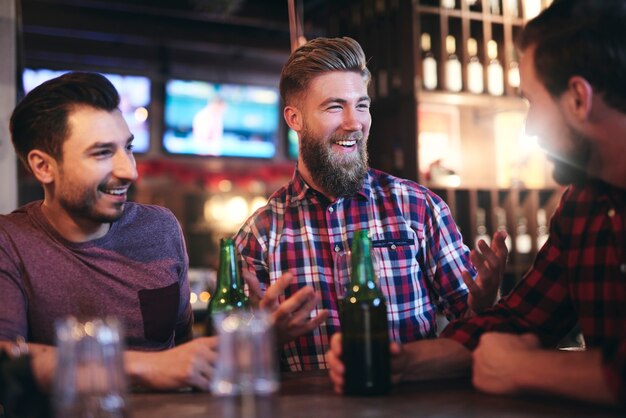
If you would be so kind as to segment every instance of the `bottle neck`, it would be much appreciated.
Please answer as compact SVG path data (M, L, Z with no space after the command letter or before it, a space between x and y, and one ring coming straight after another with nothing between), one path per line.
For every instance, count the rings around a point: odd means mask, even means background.
M371 242L368 236L360 231L355 235L352 248L351 267L351 285L364 286L369 282L375 283L376 279L373 264L371 249Z
M221 250L220 259L216 287L219 289L227 288L232 289L237 289L242 287L241 278L238 271L237 262L235 255L234 245L225 244Z

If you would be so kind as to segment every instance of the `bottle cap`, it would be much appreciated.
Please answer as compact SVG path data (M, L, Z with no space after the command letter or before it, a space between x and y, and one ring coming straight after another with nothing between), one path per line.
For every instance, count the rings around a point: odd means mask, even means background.
M425 52L426 52L430 51L431 47L431 38L429 34L430 33L423 33L421 36L421 49Z
M447 53L451 55L455 53L456 49L455 39L454 36L450 35L446 36L446 49Z
M476 39L472 38L469 38L467 42L467 48L469 56L472 57L477 55L477 43Z
M489 59L493 60L497 58L498 56L497 42L491 39L488 43L487 47L487 51Z

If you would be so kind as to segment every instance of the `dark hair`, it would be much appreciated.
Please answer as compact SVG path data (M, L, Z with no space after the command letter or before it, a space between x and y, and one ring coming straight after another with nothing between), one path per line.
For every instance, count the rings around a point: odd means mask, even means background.
M571 77L577 75L583 77L599 92L603 93L605 102L612 107L626 113L626 45L626 0L555 0L553 4L538 16L527 23L518 40L518 47L523 50L535 45L535 69L538 77L552 96L558 97L566 90Z
M321 37L312 40L301 46L293 52L282 69L280 81L280 94L284 103L289 104L293 96L297 95L306 89L313 78L324 73L334 71L350 71L359 73L369 82L371 76L367 67L367 63L364 52L358 42L349 37L335 38L325 38Z
M97 73L79 72L70 72L56 78L46 81L28 93L13 111L10 122L10 129L12 141L17 154L28 169L27 155L34 149L39 149L49 154L59 162L62 158L62 145L68 134L67 118L70 112L77 106L84 105L103 110L111 111L118 108L120 101L119 95L115 88L107 78Z

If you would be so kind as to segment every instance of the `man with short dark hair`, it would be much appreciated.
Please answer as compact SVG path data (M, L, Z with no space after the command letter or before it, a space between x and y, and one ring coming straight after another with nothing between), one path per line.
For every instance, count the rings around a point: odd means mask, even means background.
M443 331L441 339L393 346L395 379L415 380L468 374L472 367L474 385L481 390L496 394L544 393L606 404L624 403L626 399L626 163L626 12L624 0L555 0L551 6L526 25L521 36L521 89L529 104L527 132L537 136L555 164L554 176L559 182L569 185L551 221L549 238L538 254L533 266L514 290L493 307L472 318L455 321ZM328 357L331 378L338 392L343 391L343 365L341 361L341 338L338 334L332 341ZM555 345L576 323L580 323L587 350L574 352L554 350Z
M282 69L280 85L286 123L299 135L299 157L292 180L272 195L266 206L258 210L244 225L235 239L249 272L267 289L262 295L261 305L273 311L282 346L283 367L294 371L326 368L325 354L330 336L339 329L338 302L333 268L340 254L349 251L354 232L359 229L368 229L379 265L379 285L387 299L391 338L399 343L437 336L436 315L440 312L453 319L493 305L507 254L503 232L495 235L491 248L482 240L479 252L467 249L445 203L428 189L411 181L394 177L369 167L366 147L371 123L370 98L367 92L370 75L363 50L353 38L315 38L294 51ZM468 303L468 285L471 292Z
M44 83L30 92L15 108L9 125L16 153L44 188L44 200L28 203L10 214L0 216L0 348L8 349L18 336L25 338L33 355L34 372L42 386L48 386L55 367L54 336L54 320L73 314L81 318L117 316L125 328L125 366L132 383L156 389L172 389L187 386L207 390L216 351L215 337L192 340L192 316L187 275L188 261L180 225L170 211L164 208L127 202L127 193L137 174L132 148L133 137L118 107L120 99L114 87L104 76L93 73L69 73Z

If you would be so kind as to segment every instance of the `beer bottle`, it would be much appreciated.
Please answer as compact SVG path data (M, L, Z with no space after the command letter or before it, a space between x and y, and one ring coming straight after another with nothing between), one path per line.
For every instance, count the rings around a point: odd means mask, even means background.
M351 250L351 282L345 298L341 322L342 333L343 361L345 365L345 394L350 395L381 395L387 393L391 387L390 374L390 360L388 326L385 299L381 291L376 285L371 250L371 243L366 230L359 230L355 232Z
M237 262L236 250L232 238L222 238L220 242L220 253L216 287L208 303L206 321L206 336L214 335L213 318L216 313L221 312L228 312L235 309L244 309L248 307L248 299L244 292L242 279L239 266Z

